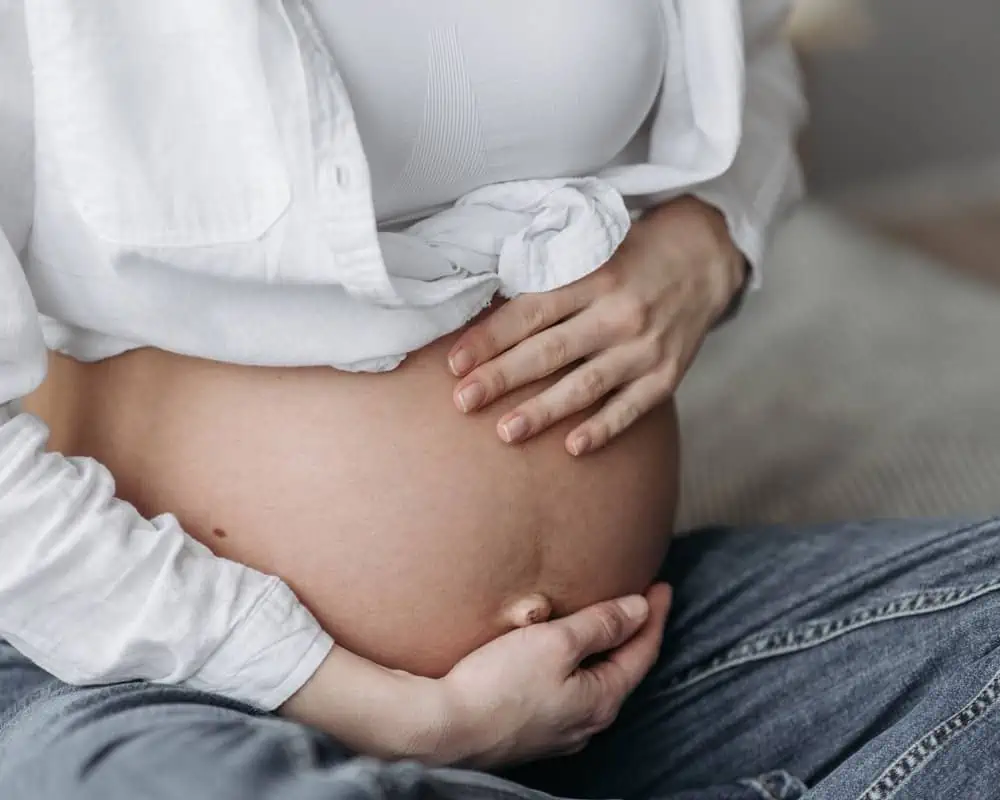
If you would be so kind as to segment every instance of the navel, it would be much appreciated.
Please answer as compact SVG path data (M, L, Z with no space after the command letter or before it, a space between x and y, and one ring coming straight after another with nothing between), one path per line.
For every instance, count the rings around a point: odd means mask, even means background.
M523 628L536 624L548 621L552 614L552 603L547 597L539 593L534 593L518 598L505 605L501 612L501 619L505 626L511 628Z

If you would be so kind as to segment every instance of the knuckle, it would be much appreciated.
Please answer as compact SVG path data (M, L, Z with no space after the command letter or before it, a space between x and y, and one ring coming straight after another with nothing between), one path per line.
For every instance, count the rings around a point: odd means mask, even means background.
M608 391L607 381L603 373L595 367L584 371L580 377L581 386L586 400L595 401L604 396Z
M619 641L623 635L625 630L625 622L621 614L614 610L608 605L599 606L594 609L595 621L600 631L601 640L610 644Z
M547 327L548 314L545 305L541 302L536 300L531 302L527 302L521 310L521 322L525 330L532 332L536 332Z
M642 334L646 330L648 319L648 310L646 304L638 298L630 296L620 299L616 311L617 327L621 335L632 337Z
M568 626L562 626L557 629L557 634L553 640L553 645L558 655L562 658L573 659L581 649L580 637L574 629Z
M607 295L618 289L621 283L617 271L606 264L591 275L592 288L597 295Z
M508 387L508 380L504 372L500 369L490 369L480 376L481 381L486 388L489 398L493 398L501 396L507 393Z
M644 364L647 370L652 369L661 364L668 358L668 347L666 342L661 336L652 336L647 342L644 349L645 353Z
M543 368L549 371L555 371L566 363L568 355L568 344L563 336L554 336L547 337L542 346L541 353Z
M486 357L497 352L499 348L499 342L495 328L487 323L478 328L471 331L468 338L465 343L466 348L479 358Z
M631 402L626 402L621 405L618 415L618 421L619 430L624 430L632 425L638 420L641 415L641 410L635 401Z
M609 313L609 307L605 306L600 309L602 312L594 316L593 325L594 325L593 336L594 340L602 343L614 341L620 338L620 326L613 313Z
M595 368L584 369L574 382L569 402L577 409L585 408L595 403L607 393L607 381L603 374Z

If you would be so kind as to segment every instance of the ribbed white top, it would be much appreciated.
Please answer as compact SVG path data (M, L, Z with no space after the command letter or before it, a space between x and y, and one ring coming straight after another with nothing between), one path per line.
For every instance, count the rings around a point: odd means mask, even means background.
M422 215L485 185L514 180L594 175L624 149L649 115L663 80L666 39L660 0L506 0L499 2L371 0L363 3L315 3L313 12L337 62L351 98L370 166L376 217L381 221Z

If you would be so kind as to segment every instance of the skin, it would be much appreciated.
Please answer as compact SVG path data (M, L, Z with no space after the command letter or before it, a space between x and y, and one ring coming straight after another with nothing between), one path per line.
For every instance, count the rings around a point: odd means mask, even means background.
M508 444L525 441L616 391L609 401L565 437L567 451L577 456L600 449L674 392L713 324L720 318L746 280L746 265L719 212L695 199L685 197L657 209L635 225L613 260L583 281L552 293L519 297L462 335L449 354L449 366L460 379L453 398L463 413L477 412L514 390L581 360L585 362L552 386L526 400L498 420L497 433ZM670 587L655 585L645 597L598 603L561 620L534 623L531 612L519 618L526 625L493 641L469 655L441 680L416 683L401 673L386 674L335 655L284 709L287 715L323 727L359 749L389 757L413 757L433 763L462 763L485 767L580 751L594 734L611 726L622 704L656 661L670 602ZM351 727L360 714L329 708L330 699L356 680L350 672L365 673L377 704L363 706L365 715L377 723ZM610 655L595 666L581 664L596 652ZM386 731L397 732L394 742L383 737ZM400 716L401 704L411 711Z
M598 604L561 619L535 624L505 634L467 656L443 678L432 680L386 669L336 647L307 684L279 710L284 716L326 731L352 749L387 759L416 759L432 764L461 764L482 769L581 751L594 735L612 725L623 703L650 669L658 656L671 599L670 588L659 583L646 594ZM596 654L606 654L598 663L582 666L583 662Z
M674 410L652 414L614 445L587 459L570 459L561 445L576 417L516 449L497 441L490 417L463 417L452 411L446 353L455 337L447 337L409 357L397 371L378 375L346 375L323 367L291 369L221 364L145 348L91 365L52 355L48 381L24 406L50 425L50 448L68 455L95 458L115 476L116 494L149 518L170 512L191 535L221 556L283 579L341 647L383 666L427 677L441 677L470 652L528 621L562 617L598 602L646 590L669 547L677 490L679 446ZM531 386L500 401L509 408L541 387Z
M529 590L504 607L503 630L448 664L447 670L413 670L369 653L358 655L343 635L317 672L281 709L283 715L326 731L356 751L386 758L415 758L431 763L490 767L580 750L595 733L610 726L626 698L647 673L658 656L670 600L669 588L657 585L642 598L583 602L560 610L548 594ZM526 353L548 352L533 341L586 314L592 342L604 342L593 333L611 327L619 337L592 352L625 357L653 339L678 349L658 351L663 358L644 361L647 376L660 365L688 360L740 281L726 278L728 261L717 263L728 237L719 216L687 202L650 215L634 227L603 279L599 269L589 287L551 293L579 298L532 336L520 336ZM52 407L47 414L45 393L29 400L54 429L53 447L74 453L73 430L93 438L105 430L93 420L95 413L112 427L97 456L110 465L126 486L131 478L138 486L136 499L156 506L139 492L171 488L171 479L161 485L150 477L151 463L128 464L129 453L172 452L168 443L183 443L167 429L162 446L147 446L149 403L141 393L152 390L163 409L175 409L175 399L194 404L207 372L226 390L203 408L205 429L218 434L220 418L237 427L232 442L245 441L260 456L258 413L243 421L236 412L247 402L241 369L216 365L193 366L166 354L141 352L98 365L74 365L52 370L48 388ZM272 391L296 419L312 419L312 402L329 414L333 398L356 397L356 391L332 394L331 385L341 379L299 370L262 381L259 370L252 377L256 403ZM566 377L551 369L552 379L517 391L513 378L490 400L515 413L536 408ZM254 538L228 518L225 524L206 522L203 538L220 549L275 542L268 525ZM220 475L213 465L184 460L185 470L166 469L168 477L182 475L199 483L191 497L200 498L209 487L239 489L245 482L205 481L200 475ZM595 423L582 414L555 425L558 409L546 420L557 443L569 442L577 427ZM493 317L513 307L509 320L525 319L524 306L536 302L548 308L554 297L540 296L507 303ZM428 353L427 380L444 370L450 341ZM615 327L614 313L642 310L642 325ZM174 421L189 433L194 410L182 407ZM610 448L573 466L596 466L619 449ZM163 507L181 511L197 523L198 512L163 497ZM500 356L480 356L480 370L494 368ZM62 407L57 399L73 397L84 406ZM477 342L483 327L455 341ZM282 435L263 440L271 446L287 446ZM698 308L686 313L680 299L687 296ZM486 423L484 432L494 428L489 419L469 420L469 426ZM226 502L222 496L206 506L213 513ZM365 401L390 402L381 391ZM547 426L539 421L530 432L535 437ZM275 460L294 465L279 448ZM379 419L399 418L389 407ZM440 375L447 397L450 375ZM518 349L509 345L496 350L502 355ZM669 315L680 306L676 325ZM347 632L359 626L352 616ZM243 505L230 503L229 515ZM305 465L329 461L320 456ZM417 380L401 373L395 380ZM608 656L594 664L594 653ZM287 523L283 510L275 521ZM684 235L684 246L671 242ZM420 439L418 450L431 446Z
M747 279L745 259L730 237L725 219L716 209L690 196L660 206L635 224L615 256L600 269L576 283L551 292L520 296L462 335L448 356L452 373L461 378L454 390L454 403L464 414L482 411L512 391L582 361L555 385L523 402L498 420L497 433L506 444L524 442L569 416L591 408L607 397L607 402L566 436L566 449L577 457L601 448L674 393L708 333Z

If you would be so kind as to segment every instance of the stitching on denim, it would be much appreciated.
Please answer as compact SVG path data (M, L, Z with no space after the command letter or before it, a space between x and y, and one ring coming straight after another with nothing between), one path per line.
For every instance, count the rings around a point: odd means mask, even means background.
M692 668L674 677L664 688L665 693L678 692L712 676L741 665L807 650L873 624L904 618L929 614L953 608L1000 590L1000 579L970 587L927 590L906 594L876 605L859 607L842 618L810 621L783 631L766 631L748 638L707 664Z
M889 800L917 773L942 751L955 738L982 720L995 708L1000 697L1000 672L996 672L992 679L970 702L954 715L932 729L920 739L915 742L868 787L858 800Z
M23 697L18 699L6 719L0 719L0 740L8 733L15 731L21 722L35 712L37 704L66 696L72 691L74 687L50 683L45 683Z

